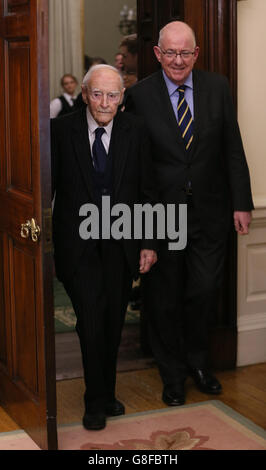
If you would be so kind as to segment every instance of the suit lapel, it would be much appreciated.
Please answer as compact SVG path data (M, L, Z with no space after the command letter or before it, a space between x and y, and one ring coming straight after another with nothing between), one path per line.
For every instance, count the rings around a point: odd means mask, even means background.
M92 189L93 185L92 176L93 167L88 132L88 127L86 113L86 108L84 107L77 116L76 121L73 126L73 143L75 151L76 158L80 167L81 171L83 177L88 190L92 197Z
M115 117L113 126L111 139L109 152L113 159L113 177L114 193L115 198L119 190L123 174L128 156L130 146L129 137L129 127L125 120L122 112L118 111L118 113Z
M206 102L207 94L207 90L205 90L197 70L193 70L193 89L194 111L194 134L193 143L191 147L190 154L190 158L192 159L196 149L198 142L199 136L201 133L202 119L202 115L206 112L207 100Z
M179 129L175 114L173 108L169 95L168 91L163 75L162 70L158 74L158 79L155 83L156 90L156 94L160 101L160 107L158 111L164 118L165 121L168 122L171 134L175 136L178 142L179 146L184 147L184 158L186 158L184 143L182 137L181 133Z

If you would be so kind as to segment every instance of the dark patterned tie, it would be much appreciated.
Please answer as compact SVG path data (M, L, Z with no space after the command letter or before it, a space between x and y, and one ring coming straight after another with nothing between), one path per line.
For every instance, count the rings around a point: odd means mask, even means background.
M106 151L102 142L102 136L105 132L104 128L100 127L95 130L95 140L93 144L92 149L94 165L96 171L102 173L104 173L106 165L107 155Z
M194 122L188 105L185 99L185 85L178 87L179 96L178 107L178 124L181 131L182 137L184 140L186 150L188 150L192 142L193 138L193 126Z

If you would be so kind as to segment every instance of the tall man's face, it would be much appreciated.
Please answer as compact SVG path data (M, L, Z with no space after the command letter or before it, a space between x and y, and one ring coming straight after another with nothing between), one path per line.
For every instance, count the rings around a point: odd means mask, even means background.
M93 72L87 86L82 85L82 93L83 99L88 105L90 111L93 117L99 126L105 126L109 124L116 114L120 103L122 103L124 91L119 75L115 72L109 69L100 69Z
M172 82L179 86L183 84L191 72L198 57L199 51L199 47L196 47L194 37L190 29L185 25L170 23L165 29L161 39L160 46L155 46L154 51L156 56L167 76ZM175 54L183 52L182 56Z

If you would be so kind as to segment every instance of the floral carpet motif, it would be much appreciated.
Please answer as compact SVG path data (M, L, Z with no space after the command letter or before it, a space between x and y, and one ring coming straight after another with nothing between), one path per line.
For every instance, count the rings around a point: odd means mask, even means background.
M83 450L87 451L110 450L158 451L187 450L266 450L266 432L252 422L217 400L179 407L168 408L121 416L113 418L108 418L106 428L99 431L88 431L84 429L81 423L58 427L58 444L59 450ZM23 432L0 433L0 450L28 450L37 448L36 444Z
M142 439L122 440L111 445L107 445L102 443L97 446L83 445L81 450L152 450L156 451L161 450L213 450L202 445L209 440L209 437L198 436L196 432L191 428L186 428L184 429L178 429L167 432L168 431L157 431L152 433L149 440Z

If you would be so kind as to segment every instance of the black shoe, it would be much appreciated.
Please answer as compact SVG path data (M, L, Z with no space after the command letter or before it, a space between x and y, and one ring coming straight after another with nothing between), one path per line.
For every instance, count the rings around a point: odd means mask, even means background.
M163 402L169 406L180 406L184 404L185 402L185 397L184 384L176 384L172 385L165 385L163 391L162 398Z
M209 371L205 369L196 368L192 368L191 370L190 368L190 374L199 390L204 393L217 395L221 393L222 391L222 387L218 380Z
M125 408L123 404L119 401L116 399L114 399L114 401L107 403L105 408L105 412L107 416L115 416L124 415L125 413Z
M100 430L105 428L106 424L106 417L104 413L102 412L92 413L88 413L86 411L83 417L83 425L85 429L90 430Z

